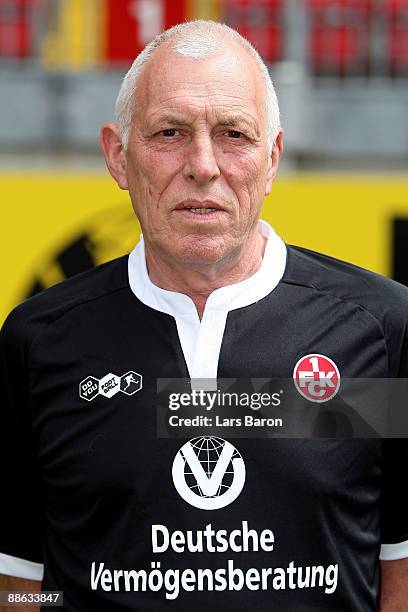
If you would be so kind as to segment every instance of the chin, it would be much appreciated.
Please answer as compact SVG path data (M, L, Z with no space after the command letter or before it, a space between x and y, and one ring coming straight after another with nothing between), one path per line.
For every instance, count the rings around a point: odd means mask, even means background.
M193 240L180 241L176 252L173 252L172 257L182 264L199 265L213 264L222 260L230 250L224 239L198 239L196 238Z

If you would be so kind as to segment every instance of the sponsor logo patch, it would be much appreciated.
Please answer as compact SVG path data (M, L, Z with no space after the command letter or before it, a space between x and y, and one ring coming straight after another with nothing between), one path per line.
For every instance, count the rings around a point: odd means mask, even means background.
M244 462L239 452L230 442L218 437L197 437L185 443L177 453L173 461L172 472L173 481L177 491L186 502L197 508L207 510L213 510L225 507L234 501L241 492L245 482L246 471Z

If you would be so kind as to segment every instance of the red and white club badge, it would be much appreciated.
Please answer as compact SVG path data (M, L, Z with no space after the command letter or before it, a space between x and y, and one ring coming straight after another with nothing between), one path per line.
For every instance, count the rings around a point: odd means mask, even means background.
M335 363L329 357L319 354L309 354L299 359L294 368L293 377L296 388L303 397L312 402L325 402L333 398L338 392L340 385L340 373Z

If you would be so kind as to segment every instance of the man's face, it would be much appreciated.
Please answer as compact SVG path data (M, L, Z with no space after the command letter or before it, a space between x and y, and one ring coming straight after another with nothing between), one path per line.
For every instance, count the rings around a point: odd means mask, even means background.
M263 81L254 62L241 48L233 46L226 52L197 60L172 52L165 43L157 51L140 76L135 101L135 111L126 154L126 183L148 247L170 263L202 264L219 262L239 253L254 234L264 196L270 191L274 171L272 161L267 149L266 119L264 106L265 92Z

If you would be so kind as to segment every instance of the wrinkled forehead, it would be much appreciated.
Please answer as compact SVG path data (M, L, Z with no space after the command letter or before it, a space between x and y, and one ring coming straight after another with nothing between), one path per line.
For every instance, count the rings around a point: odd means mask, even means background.
M207 55L201 58L192 58L173 51L169 40L157 49L151 59L144 67L140 75L137 87L135 101L135 119L142 121L153 113L168 106L179 107L198 107L202 104L216 109L223 104L237 109L244 108L252 114L258 115L260 123L264 122L265 102L265 85L258 66L253 58L241 47L233 42L225 49Z

